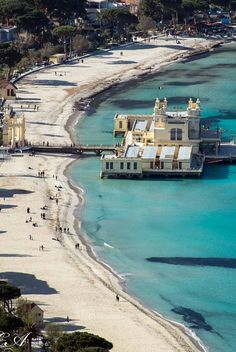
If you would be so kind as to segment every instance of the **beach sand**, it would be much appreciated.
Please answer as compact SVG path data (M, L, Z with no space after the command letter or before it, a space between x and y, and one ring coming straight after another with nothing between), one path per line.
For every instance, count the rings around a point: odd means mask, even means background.
M12 157L9 161L0 164L0 188L3 196L0 200L1 243L0 250L0 268L1 276L16 285L20 286L25 297L39 304L44 311L45 321L60 323L66 331L88 331L99 335L114 343L113 352L198 351L202 348L193 340L188 337L184 330L151 312L125 293L119 284L119 279L89 255L91 251L78 236L80 225L73 213L83 205L83 190L74 190L66 176L68 166L77 158L67 155L40 155L32 156L26 155ZM72 116L74 102L82 98L89 97L117 83L123 82L157 70L168 63L188 55L198 50L203 51L213 44L202 39L181 40L182 46L176 45L175 41L153 41L149 44L137 44L122 48L122 57L119 49L84 58L84 63L73 62L33 73L18 82L18 100L11 104L15 110L23 112L26 118L26 139L32 143L70 144L73 137L73 127L79 115L78 111ZM37 173L45 171L45 177L39 177ZM40 217L43 212L47 215L45 220ZM77 242L81 243L79 249L74 248ZM115 297L117 292L120 297L119 303ZM64 231L55 231L61 226ZM65 321L68 315L71 321ZM46 205L46 210L40 209ZM30 213L26 214L29 206ZM28 222L31 216L33 221ZM39 106L38 110L33 108Z

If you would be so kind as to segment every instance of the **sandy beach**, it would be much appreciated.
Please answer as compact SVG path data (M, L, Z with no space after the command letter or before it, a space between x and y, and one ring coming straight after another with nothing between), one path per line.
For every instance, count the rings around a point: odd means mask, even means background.
M75 218L73 213L83 205L83 191L72 188L67 177L67 168L77 159L69 155L41 155L31 156L27 154L14 157L0 164L0 189L2 193L0 200L1 239L0 254L0 273L3 278L20 287L25 297L39 304L44 311L45 321L60 323L66 331L88 331L99 335L114 343L113 352L198 351L202 348L180 328L151 312L123 291L118 278L89 255L90 251L79 236L80 223ZM74 140L73 128L79 117L79 111L73 111L74 102L93 95L118 83L125 82L158 70L169 63L186 57L198 51L203 52L217 43L195 39L181 39L181 45L177 45L175 40L156 40L149 43L138 43L122 48L123 56L120 49L109 51L85 58L83 63L76 61L30 74L17 82L17 100L11 104L15 110L24 113L26 120L26 138L30 143L69 144ZM115 298L116 292L121 297L118 303ZM44 178L38 175L44 170ZM80 244L79 249L75 247L76 242ZM68 315L71 321L65 322ZM40 216L45 213L45 220ZM57 230L62 226L62 233Z

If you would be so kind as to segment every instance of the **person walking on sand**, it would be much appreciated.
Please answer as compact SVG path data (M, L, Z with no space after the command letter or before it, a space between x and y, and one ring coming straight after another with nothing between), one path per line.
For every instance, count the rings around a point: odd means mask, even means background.
M116 301L119 302L119 296L120 295L116 294Z
M69 322L70 321L69 316L67 316L66 321Z

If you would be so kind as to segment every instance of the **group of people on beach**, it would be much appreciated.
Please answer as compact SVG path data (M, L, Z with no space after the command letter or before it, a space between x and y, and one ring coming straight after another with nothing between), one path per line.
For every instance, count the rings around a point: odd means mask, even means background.
M38 177L45 177L45 171L39 171L38 173Z

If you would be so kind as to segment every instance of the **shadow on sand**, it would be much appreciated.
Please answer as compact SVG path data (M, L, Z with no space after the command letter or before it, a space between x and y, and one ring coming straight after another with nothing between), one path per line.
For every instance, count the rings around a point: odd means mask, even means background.
M30 274L26 273L14 272L2 272L1 275L3 279L6 279L12 284L19 287L21 290L22 294L42 294L47 295L59 293L53 288L49 287L46 281L40 280L35 277L35 275Z
M12 189L0 188L0 197L2 198L6 197L4 198L14 197L14 195L22 195L27 194L34 193L33 191L29 191L24 189Z
M74 86L78 86L78 84L74 83L64 80L57 80L53 79L55 80L35 80L34 83L35 85L39 85L54 86L70 86L68 87Z
M86 328L86 327L81 325L77 325L73 324L73 320L71 320L68 322L67 323L67 318L58 317L55 317L51 318L45 320L46 325L47 323L51 324L51 323L55 324L59 324L63 329L63 331L68 332L76 331L78 330L82 330Z
M15 254L11 253L13 254L0 254L0 257L33 257L31 255L23 254Z

